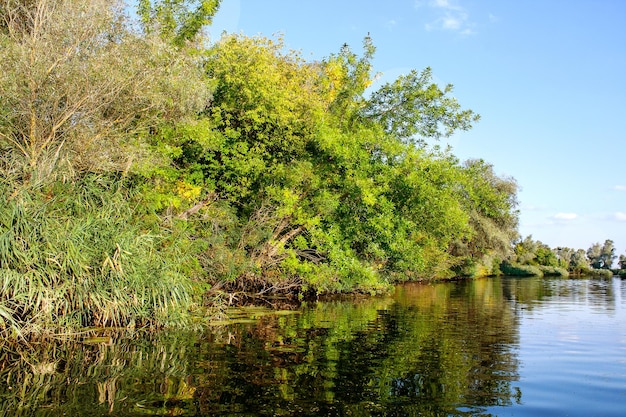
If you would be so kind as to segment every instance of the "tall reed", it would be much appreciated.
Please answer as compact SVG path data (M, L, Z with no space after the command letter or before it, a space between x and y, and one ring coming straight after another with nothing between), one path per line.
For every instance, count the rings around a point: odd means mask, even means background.
M79 181L66 183L58 181L43 185L31 186L5 178L0 181L0 329L8 334L39 333L61 328L72 329L88 326L162 326L188 323L194 288L192 279L182 272L181 266L185 261L185 250L172 239L167 229L153 227L142 219L141 202L120 181L91 174Z

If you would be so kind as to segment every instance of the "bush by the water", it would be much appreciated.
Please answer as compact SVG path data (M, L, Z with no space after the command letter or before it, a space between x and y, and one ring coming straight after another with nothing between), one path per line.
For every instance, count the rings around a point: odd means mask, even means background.
M543 276L544 274L540 268L536 266L530 265L513 264L504 262L501 268L502 272L506 275L513 276Z
M601 278L609 278L613 277L613 273L614 272L609 269L591 269L584 274L586 275Z
M569 272L564 268L558 267L541 265L537 267L540 269L544 276L552 276L567 277L569 276Z
M35 187L20 186L8 180L0 181L0 259L0 328L11 333L37 333L50 328L73 329L86 326L112 326L147 325L162 326L171 323L183 323L192 302L193 285L190 276L182 270L187 260L184 246L163 228L156 234L147 222L140 222L132 193L119 182L96 176L89 176L76 183L55 182L45 186Z

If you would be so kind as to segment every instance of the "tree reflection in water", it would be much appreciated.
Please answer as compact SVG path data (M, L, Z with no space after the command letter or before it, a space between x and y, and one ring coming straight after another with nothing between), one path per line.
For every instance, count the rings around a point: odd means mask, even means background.
M28 349L4 348L0 364L0 414L21 415L250 415L315 415L392 416L479 415L492 405L506 406L520 400L521 393L515 385L518 375L517 355L519 340L515 306L521 293L536 300L543 286L532 281L515 281L514 287L507 281L492 279L431 285L413 284L398 287L394 296L318 302L294 312L272 312L262 309L248 309L247 320L215 327L207 333L179 332L109 334L109 338L91 340L86 343L53 340Z

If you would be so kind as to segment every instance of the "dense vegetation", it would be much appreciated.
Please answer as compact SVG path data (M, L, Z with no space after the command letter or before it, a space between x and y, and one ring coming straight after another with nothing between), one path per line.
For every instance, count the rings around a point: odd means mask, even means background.
M371 62L375 51L371 38L365 38L360 56L347 45L320 61L308 62L277 39L228 35L210 45L199 35L219 7L219 1L138 1L138 23L126 19L124 5L106 0L0 0L0 202L0 327L8 334L38 333L61 327L190 325L204 307L235 300L243 293L261 295L276 291L300 295L350 291L377 292L398 281L499 274L501 262L510 258L517 235L516 181L496 175L491 165L481 160L461 162L447 149L438 148L436 140L470 128L479 116L457 104L450 85L441 88L432 81L431 70L413 71L371 92L373 77Z
M613 241L609 239L605 240L604 244L595 243L585 251L584 249L574 249L567 247L551 248L542 242L533 240L531 235L515 243L513 254L501 266L502 272L508 275L529 276L588 276L611 277L618 272L621 276L626 268L626 256L620 255L618 265L620 269L612 269L613 264L617 257Z

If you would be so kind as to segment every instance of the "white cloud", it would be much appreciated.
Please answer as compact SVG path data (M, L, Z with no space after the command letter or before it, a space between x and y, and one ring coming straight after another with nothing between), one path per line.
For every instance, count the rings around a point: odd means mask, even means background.
M614 190L621 191L626 191L626 185L617 185L613 187Z
M615 220L622 222L626 222L626 213L622 212L615 212L613 217L614 217Z
M463 24L463 20L461 18L454 16L449 15L441 19L441 25L442 29L451 30L459 30Z
M457 32L464 35L474 34L472 27L475 26L470 22L468 12L461 6L448 0L438 0L422 1L418 0L414 3L416 8L424 6L430 7L434 13L435 18L425 25L426 30L440 30Z
M448 1L446 0L434 0L430 2L431 6L435 7L444 8L449 8L451 7Z
M578 217L576 213L558 213L553 216L553 219L557 220L568 221L574 220Z
M445 9L446 10L450 10L463 11L463 8L460 6L451 4L448 0L432 0L430 3L431 6L437 8Z

